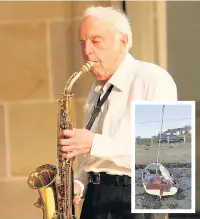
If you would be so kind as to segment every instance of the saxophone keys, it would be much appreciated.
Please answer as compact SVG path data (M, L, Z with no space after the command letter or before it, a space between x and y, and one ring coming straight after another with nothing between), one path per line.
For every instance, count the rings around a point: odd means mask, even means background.
M57 214L51 219L61 219L62 218L61 215Z
M43 205L41 197L40 196L35 204L34 202L34 206L36 206L38 208L43 208Z

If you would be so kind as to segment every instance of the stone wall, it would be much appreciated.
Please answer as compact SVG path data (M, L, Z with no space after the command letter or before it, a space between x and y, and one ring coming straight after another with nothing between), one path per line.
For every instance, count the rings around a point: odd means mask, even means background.
M196 210L199 211L200 209L200 177L198 167L200 164L200 137L199 133L200 127L200 118L199 85L200 77L199 72L200 66L199 62L200 48L199 40L200 36L200 25L196 21L200 19L200 2L196 2L190 1L186 2L171 2L166 2L167 32L167 45L168 51L167 55L168 63L168 67L169 71L173 73L174 78L177 83L179 94L179 100L193 100L197 101L196 109L197 113L196 122L196 141L194 138L196 145L195 144L196 152Z
M94 2L67 2L0 2L0 58L1 62L0 81L0 188L0 218L5 219L38 219L42 217L42 211L33 206L38 197L38 193L28 188L27 183L27 177L36 167L42 164L49 163L56 164L56 142L57 120L56 115L58 111L58 106L57 101L64 87L64 83L74 71L81 67L82 61L80 54L77 32L78 24L82 10ZM91 76L83 76L74 88L73 110L74 110L73 118L76 127L81 127L82 121L82 109L85 98L92 81ZM109 5L109 2L96 2L93 4Z
M183 1L185 2L177 1L167 1L166 5L167 17L167 29L168 65L169 72L173 72L174 79L177 81L177 85L179 92L179 100L193 100L200 101L199 92L199 79L200 81L199 72L200 66L199 62L200 50L200 46L199 42L200 36L200 26L198 22L200 18L200 1ZM190 81L190 83L187 82ZM192 86L189 85L192 84Z

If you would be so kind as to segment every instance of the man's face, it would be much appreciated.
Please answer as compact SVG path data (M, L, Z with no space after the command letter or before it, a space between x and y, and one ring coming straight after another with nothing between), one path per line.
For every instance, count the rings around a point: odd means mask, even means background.
M94 63L93 67L92 67L91 71L97 80L103 81L107 81L111 76L114 72L119 64L122 52L124 46L119 38L117 40L116 33L113 27L99 19L94 17L86 17L81 23L79 29L79 38L83 57L85 61L93 61Z

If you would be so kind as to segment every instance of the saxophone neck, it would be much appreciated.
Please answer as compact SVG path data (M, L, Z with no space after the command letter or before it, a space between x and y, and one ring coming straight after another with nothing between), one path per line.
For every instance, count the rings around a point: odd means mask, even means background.
M82 74L89 72L92 67L94 63L89 61L87 62L83 65L82 66L80 70L80 71L73 73L71 77L68 80L65 85L64 91L64 95L68 96L66 97L71 97L72 95L72 88L74 84Z

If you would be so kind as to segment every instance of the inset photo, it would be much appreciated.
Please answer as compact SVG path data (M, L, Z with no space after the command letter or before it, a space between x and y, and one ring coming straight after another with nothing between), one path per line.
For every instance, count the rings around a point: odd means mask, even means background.
M134 102L132 109L133 132L132 177L132 212L139 213L195 213L195 102L191 101L178 101L174 102Z

